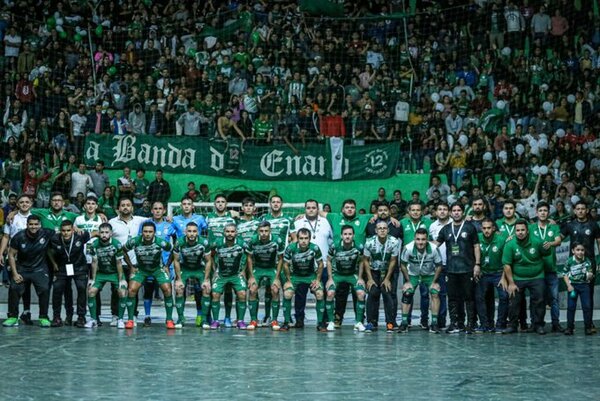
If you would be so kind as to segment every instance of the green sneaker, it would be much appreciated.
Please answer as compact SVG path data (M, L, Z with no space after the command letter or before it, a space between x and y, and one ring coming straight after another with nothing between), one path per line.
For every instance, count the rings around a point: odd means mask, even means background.
M201 315L197 315L195 321L196 328L197 327L202 327L203 320L203 316Z
M40 327L44 328L48 328L51 327L51 323L49 319L45 318L41 318L40 317L39 322Z
M18 318L12 317L5 320L2 325L5 327L17 327L19 326L19 322Z

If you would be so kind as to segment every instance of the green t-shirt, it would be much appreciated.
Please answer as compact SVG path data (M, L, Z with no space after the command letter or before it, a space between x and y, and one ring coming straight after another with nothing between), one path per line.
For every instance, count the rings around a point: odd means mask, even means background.
M23 161L13 161L9 159L4 162L5 178L12 181L22 181L22 165Z
M322 259L322 252L316 244L310 243L306 249L301 250L297 242L295 242L288 245L285 250L283 259L288 264L291 276L309 277L316 273L318 264L318 261Z
M514 235L514 233L516 221L511 224L506 223L504 216L503 218L499 219L495 222L499 232L504 233L508 236L510 236Z
M153 241L149 244L145 243L142 236L135 236L137 237L130 238L123 247L123 252L127 252L131 250L134 250L136 256L138 269L151 272L161 267L162 263L162 251L170 252L173 248L172 244L165 240L155 237Z
M271 226L271 233L276 236L280 238L287 244L290 233L293 232L294 222L292 218L283 214L277 217L272 216L272 214L268 212L262 219L270 222Z
M208 237L211 244L224 237L224 230L227 225L232 224L236 224L235 220L228 211L222 217L213 212L207 214L208 233Z
M531 280L544 278L544 264L543 257L550 254L549 250L544 250L542 242L531 234L527 240L520 241L515 237L506 243L503 251L502 260L502 264L511 266L513 278L514 281Z
M545 229L540 228L537 223L529 224L529 232L541 241L544 242L553 242L560 237L560 227L555 224L547 224ZM556 254L555 247L550 247L550 254L544 257L544 267L546 272L557 272L556 259Z
M414 241L415 232L420 228L425 228L429 233L429 228L432 222L429 218L423 217L415 224L411 219L407 217L400 220L400 224L403 232L403 243L407 244Z
M178 255L180 264L182 270L191 271L198 271L204 269L204 259L207 253L210 252L208 240L198 236L196 240L191 244L185 236L178 239L172 251Z
M349 248L345 248L343 243L341 242L329 247L328 255L332 265L332 272L341 275L353 275L358 274L361 261L364 250L364 245L353 243Z
M567 261L563 268L563 274L569 277L571 284L581 284L587 282L587 273L593 273L592 265L589 259L585 257L583 261L578 261L574 256L570 256Z
M93 238L87 245L88 251L93 258L97 259L97 273L112 274L117 273L117 259L123 255L121 243L112 237L107 243L102 242L99 238Z
M253 127L254 136L259 139L265 139L268 137L268 133L273 131L273 125L269 120L263 121L259 119L254 122Z
M256 232L260 223L258 219L247 220L239 219L237 221L237 229L238 235L242 238L245 243L247 243L252 239Z
M135 186L134 197L137 202L135 203L140 203L147 197L148 193L149 185L150 185L148 180L144 178L140 179L136 177L133 181L133 182Z
M503 233L495 232L491 239L486 239L482 233L478 233L481 251L481 272L485 274L503 272L502 256L507 236Z
M346 218L342 213L335 213L331 212L327 214L327 219L331 226L333 233L333 242L336 244L340 243L341 239L341 230L344 225L349 225L353 227L355 235L354 240L356 244L364 244L366 236L366 228L372 215L363 215L359 214L350 219Z
M33 215L38 216L41 220L41 224L42 228L53 229L57 234L60 230L61 225L63 221L68 220L74 223L75 219L78 215L78 214L63 210L56 214L50 209L41 209L35 208L31 211Z
M244 268L242 265L242 257L245 252L243 239L237 237L233 244L229 245L226 243L225 238L218 238L213 247L216 253L215 262L215 270L219 276L228 277L240 274Z
M259 235L254 235L250 241L246 243L246 252L252 256L252 260L254 263L254 268L273 269L277 267L278 256L282 255L285 249L285 245L282 239L276 236L272 235L267 242L261 242Z

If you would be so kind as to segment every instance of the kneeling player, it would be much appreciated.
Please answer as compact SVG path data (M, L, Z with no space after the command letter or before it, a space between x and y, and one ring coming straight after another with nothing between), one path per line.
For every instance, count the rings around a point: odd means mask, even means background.
M327 295L326 304L327 316L332 320L334 316L334 303L336 288L340 283L348 283L351 288L356 293L357 301L355 312L355 322L354 331L364 332L365 328L362 322L364 318L365 304L365 284L362 278L363 274L363 266L362 262L363 250L363 245L354 243L354 228L348 225L344 225L341 232L342 240L340 243L332 245L329 249L327 264L327 270L329 279L327 282ZM327 331L335 331L335 325L333 321L329 321L327 327Z
M121 261L122 251L122 244L112 237L112 226L107 223L102 223L99 227L99 238L94 238L87 246L88 251L92 257L91 270L88 294L88 302L91 318L84 327L89 328L96 327L98 318L97 311L97 300L96 296L102 289L106 283L110 283L113 288L118 288L119 301L118 318L117 328L124 329L123 317L126 304L127 292L127 283L124 275Z
M414 241L407 244L401 255L401 269L405 283L402 290L402 322L399 328L399 333L403 333L408 331L408 317L415 290L421 283L426 285L429 289L432 320L430 327L430 333L439 333L438 319L438 315L440 303L439 296L440 287L438 282L438 278L442 269L442 260L438 248L435 244L428 242L428 234L427 230L423 228L419 228L415 233Z
M311 234L308 229L303 228L297 231L298 241L287 246L284 255L284 270L286 281L284 288L284 299L283 303L284 311L284 323L281 327L281 331L288 331L291 318L291 301L298 285L307 285L316 298L317 326L317 330L322 331L327 331L323 324L324 304L324 296L321 281L323 269L322 253L317 245L309 242Z
M194 285L197 309L196 326L201 326L203 321L203 311L208 311L211 305L210 292L210 285L206 285L202 286L202 291L196 290L201 286L195 284L202 284L205 276L205 268L211 269L212 263L212 259L207 240L199 236L199 229L197 224L193 222L189 222L186 226L184 237L178 239L173 251L173 260L175 271L176 281L175 283L176 295L175 303L178 315L178 321L175 326L178 328L182 328L185 322L184 312L185 304L185 291L188 284Z
M171 243L156 237L156 231L154 223L148 221L142 224L142 235L129 239L123 248L123 253L124 259L130 268L132 274L130 279L127 302L128 318L125 328L130 329L134 328L134 306L138 291L146 279L151 276L157 281L163 293L166 312L166 325L167 329L175 329L175 325L172 319L173 307L173 302L171 288L171 282L169 276L169 267L172 257L172 255L166 265L162 266L162 250L169 252L173 249ZM132 249L135 253L137 261L137 266L133 266L127 252Z

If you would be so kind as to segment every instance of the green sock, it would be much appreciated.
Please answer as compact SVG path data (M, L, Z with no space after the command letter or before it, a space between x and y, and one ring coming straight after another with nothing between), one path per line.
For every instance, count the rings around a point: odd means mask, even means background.
M406 313L402 313L402 323L406 323L407 325L408 321L408 314Z
M327 312L328 321L333 321L335 317L334 312L334 302L333 300L331 301L325 301L325 308Z
M123 319L124 314L125 310L127 307L127 297L121 297L123 298L119 298L118 313L118 317L119 319Z
M432 325L435 324L437 324L438 320L438 315L436 314L432 314Z
M279 311L280 307L280 300L278 299L272 301L272 320L276 321L278 318Z
M128 313L128 320L133 320L134 318L134 307L136 298L134 297L130 297L128 296L127 298L126 305Z
M214 321L218 321L219 317L220 309L220 300L214 301L214 299L211 303L211 306L212 318Z
M93 320L97 320L97 309L96 311L97 306L96 297L94 296L92 297L88 297L88 306L90 311L90 315Z
M166 320L171 320L173 319L172 314L173 316L173 299L171 295L167 296L165 296L164 305L165 305L166 315Z
M177 296L175 301L176 303L176 307L179 320L182 320L184 316L184 311L185 301L183 296Z
M356 310L356 322L362 322L364 319L365 305L365 301L357 301Z
M202 296L202 313L206 316L208 316L210 314L211 304L211 298L208 296Z
M284 321L287 323L291 322L291 309L292 303L291 299L286 299L285 297L283 301L283 305Z
M258 312L259 303L258 299L254 300L249 300L248 303L250 311L250 320L252 321L256 321L258 320L257 316Z
M244 321L244 319L247 307L246 300L237 300L236 303L236 310L237 320L240 321Z
M325 301L323 300L317 300L316 304L317 322L318 324L322 323L323 319L324 311L324 307Z

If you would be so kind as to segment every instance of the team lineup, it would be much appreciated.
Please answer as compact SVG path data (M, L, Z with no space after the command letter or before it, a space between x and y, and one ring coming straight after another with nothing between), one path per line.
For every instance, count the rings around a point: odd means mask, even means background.
M109 220L98 212L97 198L88 196L81 216L65 211L61 193L53 193L50 209L33 209L30 197L19 196L16 212L9 216L0 247L0 255L8 251L9 303L5 328L31 323L31 286L39 299L39 326L57 327L74 322L77 327L94 328L102 324L100 293L107 283L111 288L111 326L132 330L138 323L138 291L144 289L144 326L152 325L151 312L153 294L160 289L164 300L167 330L193 325L209 330L234 327L245 331L267 326L278 332L304 327L307 292L314 294L318 331L331 332L342 326L349 294L354 306L353 329L358 332L372 332L380 329L379 310L383 299L384 331L406 333L412 325L413 298L418 289L420 297L420 328L431 333L513 333L521 330L545 334L546 305L550 307L551 331L574 335L577 300L582 304L585 335L595 334L592 316L596 267L594 246L600 242L600 228L588 218L588 206L581 201L574 206L575 218L560 227L549 218L549 204L540 201L536 207L536 218L530 221L517 217L513 200L504 202L502 219L494 221L487 217L484 198L474 198L469 205L438 203L425 217L423 203L408 202L405 216L391 217L389 203L379 202L373 215L358 214L353 199L344 200L339 213L321 211L317 200L306 200L303 214L284 214L282 197L275 195L269 199L269 212L257 219L255 200L245 197L240 211L229 210L224 195L216 195L212 212L197 215L191 198L183 197L177 216L167 216L165 204L154 202L151 218L134 216L131 198L121 198L118 203L118 216ZM561 327L558 297L560 280L568 290L567 327ZM571 254L565 265L558 270L555 249L568 237ZM186 294L193 294L196 306L196 321L187 323L185 318ZM260 288L264 289L264 318L258 319ZM76 308L73 304L71 285L76 287ZM63 298L67 316L62 321ZM221 300L226 314L221 319ZM18 316L21 299L24 313ZM236 319L231 318L235 303ZM50 319L50 299L53 315Z

